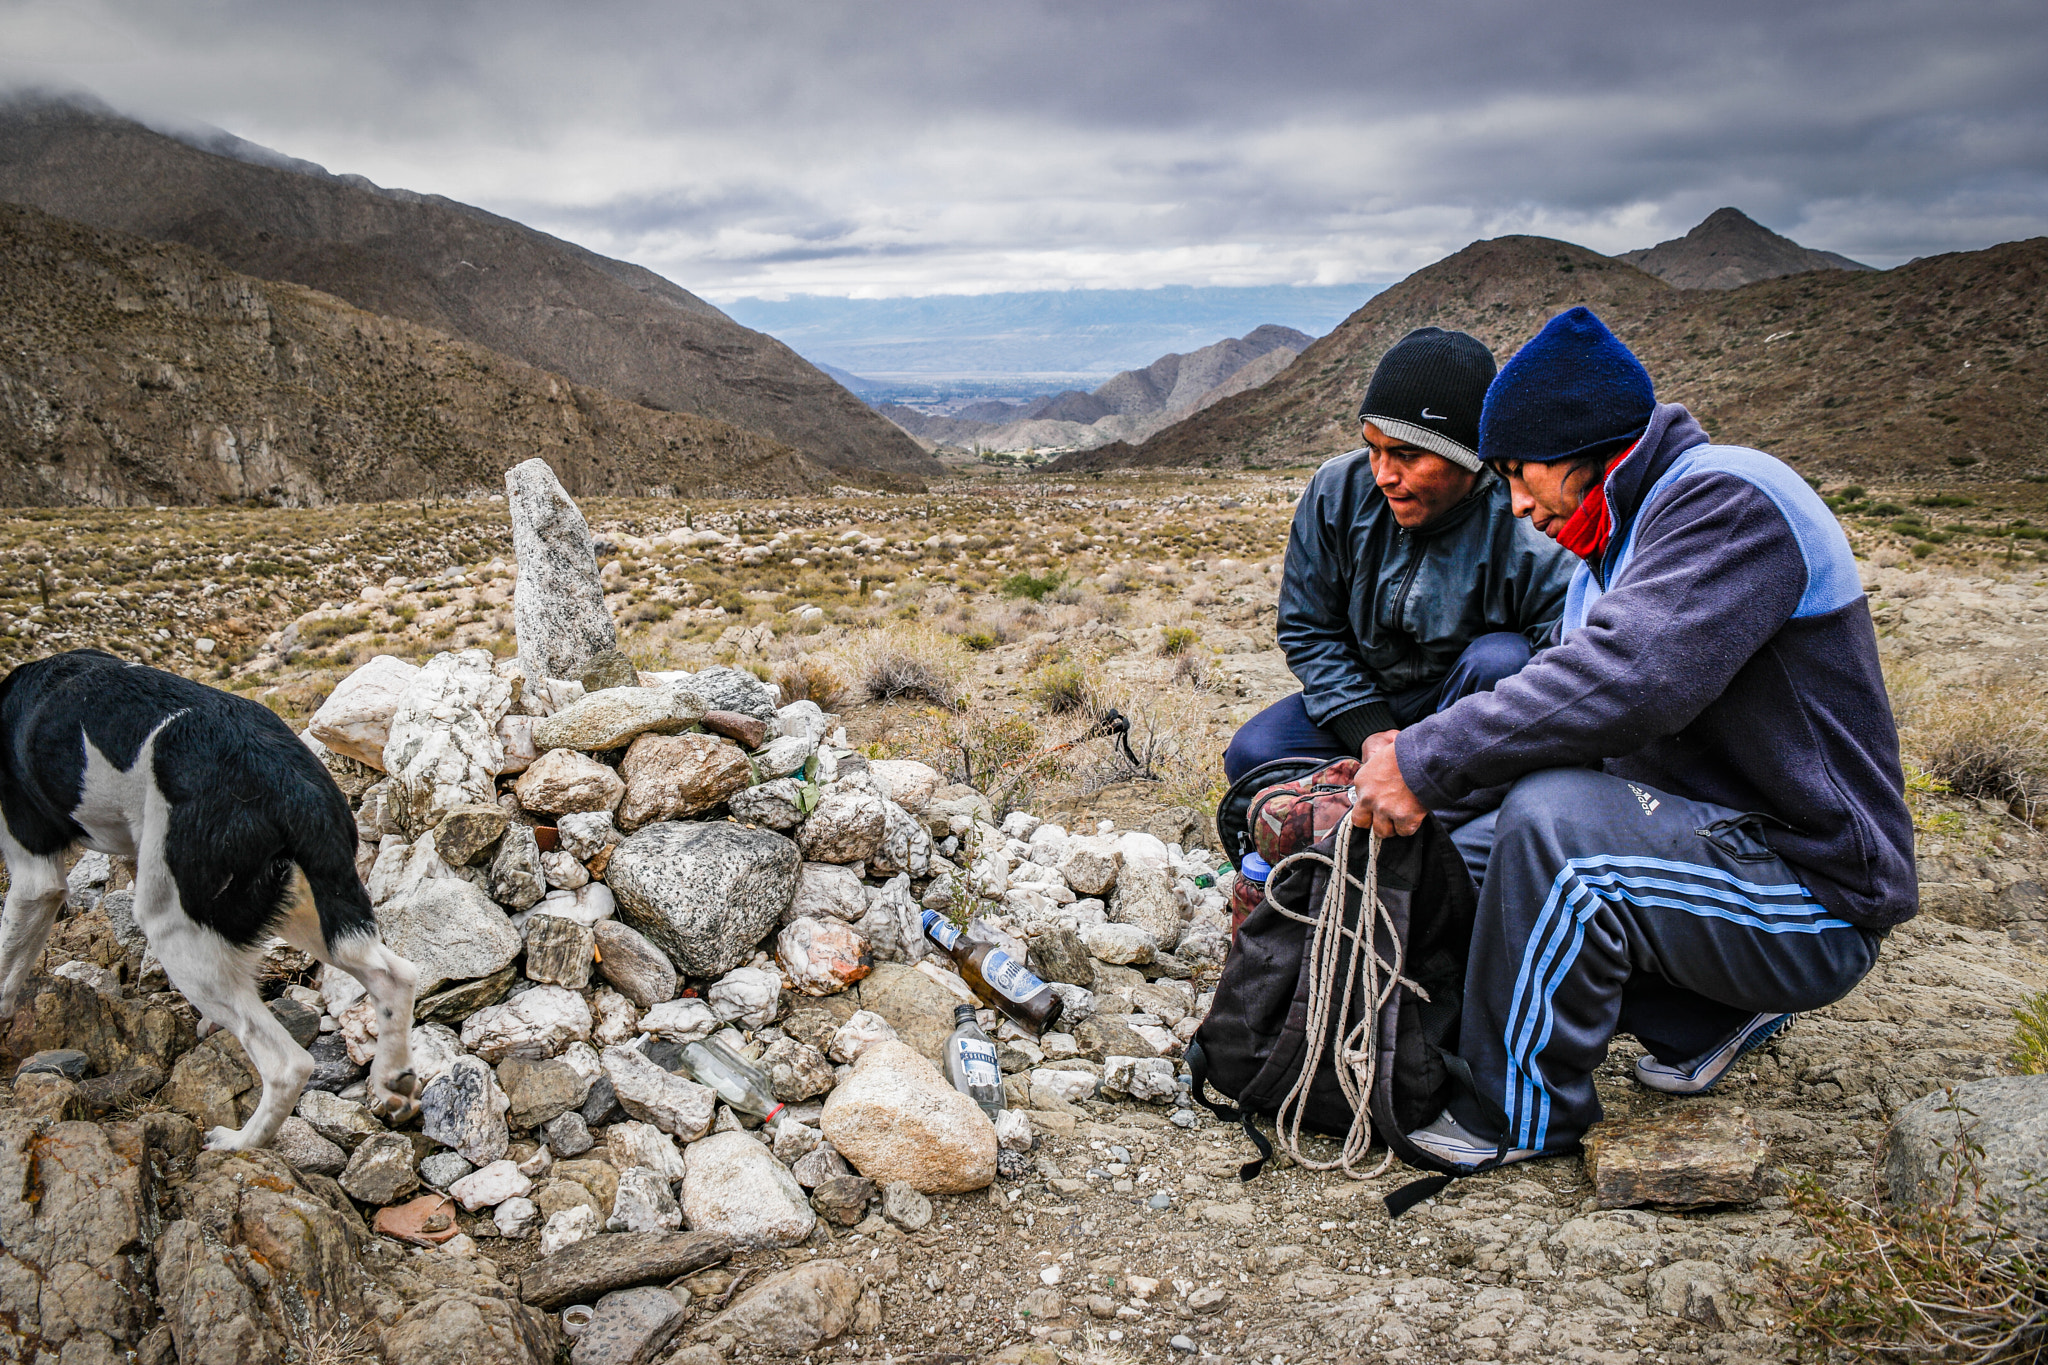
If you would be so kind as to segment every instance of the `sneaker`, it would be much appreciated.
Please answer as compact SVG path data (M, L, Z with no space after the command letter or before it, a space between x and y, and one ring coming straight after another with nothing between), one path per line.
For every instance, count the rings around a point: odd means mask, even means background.
M1539 1154L1533 1150L1515 1148L1501 1155L1499 1142L1483 1138L1465 1129L1447 1108L1433 1123L1407 1134L1409 1141L1438 1159L1455 1166L1476 1167L1500 1155L1502 1164L1524 1161Z
M1635 1062L1635 1079L1648 1088L1670 1094L1700 1094L1710 1089L1723 1078L1740 1058L1782 1032L1795 1018L1794 1014L1758 1013L1720 1046L1700 1057L1678 1065L1668 1064L1646 1053Z

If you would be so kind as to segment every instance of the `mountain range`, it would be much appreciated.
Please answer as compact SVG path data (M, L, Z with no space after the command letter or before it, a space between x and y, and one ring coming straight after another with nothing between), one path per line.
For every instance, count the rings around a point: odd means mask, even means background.
M379 316L426 328L644 409L714 419L793 449L851 482L913 484L940 467L909 438L781 342L733 322L714 306L647 270L608 258L468 205L341 176L214 130L174 138L81 99L17 96L0 108L0 199L85 225L193 248L240 275L306 286Z
M1116 440L1137 441L1228 396L1258 386L1283 370L1314 338L1293 329L1267 323L1239 338L1225 339L1187 354L1169 353L1145 367L1121 372L1091 392L1069 390L1024 403L993 401L967 406L948 416L931 415L902 404L884 404L877 410L910 434L935 446L974 447L1007 450L1036 446L1088 448Z
M1888 271L1831 267L1728 287L1680 288L1630 263L1561 241L1512 235L1473 244L1375 296L1266 384L1222 400L1136 445L1120 443L1060 457L1053 468L1084 469L1131 465L1309 465L1358 446L1355 405L1382 353L1412 329L1429 324L1471 332L1505 360L1550 317L1575 304L1589 305L1644 359L1663 397L1689 405L1715 438L1771 450L1810 473L1875 478L2007 478L2048 473L2048 368L2038 359L2048 328L2040 302L2048 283L2048 237L1918 260ZM1726 218L1715 230L1652 249L1670 269L1727 255Z

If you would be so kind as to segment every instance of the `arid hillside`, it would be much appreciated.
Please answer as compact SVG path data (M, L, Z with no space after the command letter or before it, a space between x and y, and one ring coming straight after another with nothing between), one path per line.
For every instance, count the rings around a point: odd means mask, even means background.
M320 175L211 154L105 111L62 102L20 100L0 106L0 198L84 223L193 247L248 275L318 288L365 309L442 331L644 406L715 418L777 439L850 476L874 472L919 478L939 468L911 440L781 343L739 325L710 305L649 271L596 254L503 218L443 198L379 189L358 178Z
M1593 308L1644 358L1664 398L1691 406L1718 439L1764 447L1814 475L1910 481L2008 479L2048 473L2048 383L2035 352L2048 334L2038 305L2048 264L2048 237L1930 258L1888 271L1827 270L1767 280L1730 290L1678 290L1620 261L1566 243L1528 236L1476 243L1374 298L1268 384L1225 400L1152 438L1141 447L1113 446L1062 458L1058 468L1087 469L1117 465L1290 465L1316 462L1356 446L1355 408L1373 368L1387 347L1416 326L1437 325L1471 331L1505 359L1550 316L1577 303Z
M500 490L503 470L533 455L547 459L572 491L639 496L660 488L684 496L819 492L834 482L834 474L781 442L711 419L641 407L426 328L361 311L323 293L237 274L196 251L80 226L20 206L0 204L0 502L9 505L213 504L251 499L289 506Z

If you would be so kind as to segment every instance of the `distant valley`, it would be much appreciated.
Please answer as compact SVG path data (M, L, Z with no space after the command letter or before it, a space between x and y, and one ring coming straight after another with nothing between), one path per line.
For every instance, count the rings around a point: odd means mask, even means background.
M1138 441L1224 398L1262 384L1285 368L1314 339L1300 331L1268 324L1185 355L1170 352L1145 367L1122 372L1090 392L1068 390L1026 402L982 401L938 416L904 404L882 404L877 410L928 446L1011 451L1033 447L1086 449L1113 441Z

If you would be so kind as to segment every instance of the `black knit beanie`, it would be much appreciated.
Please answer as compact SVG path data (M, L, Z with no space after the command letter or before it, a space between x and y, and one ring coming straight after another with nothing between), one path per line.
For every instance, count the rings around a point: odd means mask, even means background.
M1375 369L1359 411L1360 421L1369 421L1395 440L1423 448L1475 472L1482 468L1478 453L1479 421L1487 390L1497 371L1494 357L1482 342L1467 334L1429 326L1413 331L1386 352Z

